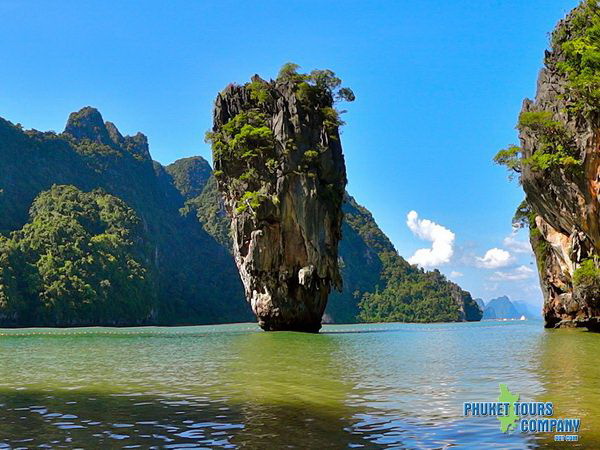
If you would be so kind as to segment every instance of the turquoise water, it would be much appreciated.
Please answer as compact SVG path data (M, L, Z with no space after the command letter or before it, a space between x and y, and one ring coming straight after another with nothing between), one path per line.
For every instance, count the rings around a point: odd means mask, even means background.
M433 325L399 324L357 325L327 325L319 335L262 332L253 324L170 328L0 329L0 447L173 448L197 447L250 448L278 448L288 446L304 448L386 447L435 448L457 445L462 448L523 448L552 445L553 434L501 433L497 418L462 417L462 404L466 401L496 401L499 383L504 383L523 400L554 401L556 417L581 417L582 425L578 443L556 443L557 448L600 448L600 371L597 359L600 335L578 330L544 330L540 322L483 322Z

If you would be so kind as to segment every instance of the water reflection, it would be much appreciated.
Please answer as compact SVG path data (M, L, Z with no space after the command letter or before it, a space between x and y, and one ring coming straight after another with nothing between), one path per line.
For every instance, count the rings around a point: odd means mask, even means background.
M228 407L223 411L223 404L202 399L194 400L187 398L177 404L171 399L147 395L119 395L93 394L78 392L14 392L2 391L0 395L0 441L11 446L56 448L61 447L112 448L125 446L162 447L176 443L189 446L219 446L234 448L230 441L234 430L242 427L240 413Z
M347 341L343 347L346 359L355 370L348 374L363 391L362 395L354 400L364 419L359 428L361 433L368 435L372 441L380 444L416 448L437 448L455 445L469 445L475 448L499 446L503 448L523 448L533 444L530 436L501 434L497 420L492 418L471 419L462 417L462 402L467 401L494 401L498 394L498 383L510 380L516 389L539 390L540 386L533 371L532 362L533 354L517 351L518 359L510 358L514 354L515 344L521 341L534 342L537 333L536 329L522 328L515 334L516 329L494 324L445 324L441 325L402 325L395 333L365 336L360 340Z
M340 349L340 340L331 335L312 335L293 333L259 333L245 336L239 336L232 340L231 351L235 356L224 370L223 389L232 402L240 405L245 427L233 438L234 443L262 449L274 443L281 447L302 445L308 448L324 448L335 442L339 447L364 445L363 437L352 434L353 418L359 411L347 402L354 386L344 379L344 371L351 369L341 366L336 359Z
M597 356L600 345L600 334L579 330L545 330L539 351L538 371L543 385L544 391L540 399L553 402L554 406L554 417L581 418L580 440L576 446L580 447L600 449L600 367ZM546 446L564 448L565 443L553 443L553 433L540 435L542 444Z

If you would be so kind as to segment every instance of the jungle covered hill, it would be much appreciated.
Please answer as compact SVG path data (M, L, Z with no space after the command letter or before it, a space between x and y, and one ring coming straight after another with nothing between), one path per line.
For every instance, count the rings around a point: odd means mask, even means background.
M60 133L25 130L19 125L0 118L0 326L84 326L88 325L197 324L253 321L230 250L229 220L225 214L210 165L201 157L185 158L165 167L152 160L146 135L123 136L113 123L105 121L96 109L87 107L70 115L64 131ZM344 217L340 250L343 290L330 296L324 319L329 322L386 321L425 322L479 320L482 312L468 293L436 271L428 272L411 265L400 256L367 210L346 193L343 205Z

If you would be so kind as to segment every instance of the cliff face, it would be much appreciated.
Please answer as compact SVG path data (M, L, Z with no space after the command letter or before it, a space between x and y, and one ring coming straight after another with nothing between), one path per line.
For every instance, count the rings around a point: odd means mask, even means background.
M319 331L331 286L342 288L338 264L338 244L341 238L342 206L346 182L346 173L338 129L339 119L333 107L333 96L331 91L295 78L266 82L255 76L247 86L229 86L217 97L214 113L214 127L211 136L216 177L226 208L232 219L233 252L245 289L246 297L264 330L286 330Z
M441 284L447 284L450 289L450 297L456 306L459 313L456 321L464 322L465 321L481 321L483 313L481 308L473 298L469 292L463 290L459 285L447 280L443 280Z
M586 1L559 23L552 36L552 49L546 52L545 66L540 72L535 100L524 100L519 122L521 146L520 160L516 170L521 172L521 181L526 194L525 212L530 228L530 239L537 259L540 281L544 296L543 312L547 327L581 326L596 329L600 323L600 300L598 260L600 253L600 218L599 214L600 176L600 114L597 79L600 67L590 57L600 54L600 41L591 30L595 24L600 23L600 15L595 2Z

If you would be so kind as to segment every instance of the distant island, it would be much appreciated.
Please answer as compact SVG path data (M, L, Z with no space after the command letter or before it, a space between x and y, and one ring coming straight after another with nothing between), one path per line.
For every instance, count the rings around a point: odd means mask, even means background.
M537 311L535 307L524 301L511 301L508 296L499 296L501 297L493 298L486 302L479 298L475 299L475 300L483 312L482 320L521 320L525 319L530 320L542 320L541 311Z

